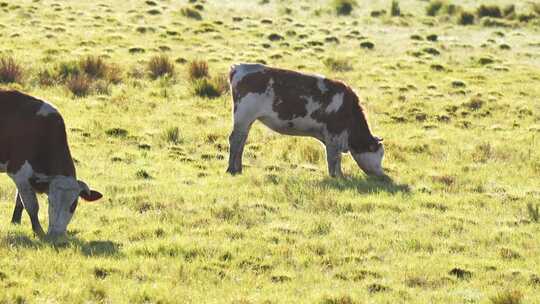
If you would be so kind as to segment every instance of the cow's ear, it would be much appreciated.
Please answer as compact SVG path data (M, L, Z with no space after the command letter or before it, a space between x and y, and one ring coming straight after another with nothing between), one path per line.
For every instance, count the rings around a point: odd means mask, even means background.
M82 198L86 201L92 202L100 199L104 196L99 192L94 190L91 190L89 193L85 191L81 191L80 196Z
M90 202L99 200L99 199L103 197L104 196L100 193L96 191L90 189L88 185L84 182L82 181L78 181L81 190L79 196L85 200Z

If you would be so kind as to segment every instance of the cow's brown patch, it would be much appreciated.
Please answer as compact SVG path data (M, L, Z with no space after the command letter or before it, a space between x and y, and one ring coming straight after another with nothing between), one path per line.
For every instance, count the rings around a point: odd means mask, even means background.
M277 69L272 69L267 73L272 75L273 84L273 88L275 96L273 103L273 110L277 113L279 118L283 120L291 120L297 117L305 117L308 113L306 107L311 97L314 102L319 102L321 96L317 96L313 89L317 87L317 79L313 77L305 77L308 76L292 71Z
M57 113L52 113L46 116L35 115L43 105L42 101L17 91L0 91L0 163L8 163L7 173L16 173L27 160L34 171L50 176L58 175L71 176L75 177L75 169L68 145L64 122L61 116Z
M269 84L271 75L265 71L251 73L245 76L238 82L233 91L234 109L235 113L237 108L237 104L249 93L253 93L260 94L265 93L267 89ZM235 72L233 70L231 77L233 77Z

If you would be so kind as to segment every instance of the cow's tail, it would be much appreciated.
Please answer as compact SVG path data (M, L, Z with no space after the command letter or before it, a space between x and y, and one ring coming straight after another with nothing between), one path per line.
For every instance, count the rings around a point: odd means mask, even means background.
M234 65L231 65L229 73L229 82L231 85L232 87L232 81L237 69L238 65L232 64Z
M234 64L232 65L231 65L229 73L229 89L232 96L233 113L236 112L236 107L237 107L236 103L237 103L235 96L235 88L233 85L233 81L234 77L237 72L238 65Z

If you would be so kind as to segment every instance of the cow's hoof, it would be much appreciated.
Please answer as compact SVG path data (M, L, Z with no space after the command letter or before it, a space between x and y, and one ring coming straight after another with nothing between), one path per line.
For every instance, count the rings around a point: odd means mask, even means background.
M240 174L241 174L241 170L236 170L234 169L228 168L226 172L232 175L233 176Z
M42 230L44 229L36 229L35 231L34 229L34 234L40 239L45 239L46 235L44 231Z
M346 177L341 173L337 173L339 174L330 174L331 179L332 178L339 179L343 179Z

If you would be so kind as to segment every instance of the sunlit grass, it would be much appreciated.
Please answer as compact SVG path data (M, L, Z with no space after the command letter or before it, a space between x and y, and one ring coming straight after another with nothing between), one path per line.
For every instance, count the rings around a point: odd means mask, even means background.
M538 212L540 164L539 52L540 40L534 15L528 22L513 21L513 27L486 28L479 22L466 27L459 25L459 14L448 13L449 3L461 6L460 12L475 12L481 2L465 0L447 1L433 17L426 16L427 1L399 0L399 17L390 18L391 1L356 1L350 16L337 15L332 1L183 1L25 1L1 4L2 58L14 58L24 73L24 81L5 84L52 102L63 113L79 177L106 195L100 203L80 203L66 239L57 242L43 241L33 236L26 213L20 227L9 225L15 188L5 175L0 181L0 303L365 303L480 303L518 301L531 304L540 301L540 265ZM328 178L324 147L314 139L281 136L255 122L244 152L244 174L233 177L226 174L232 109L227 80L230 64L256 61L344 80L360 95L374 133L384 138L386 179L366 177L347 154L343 160L344 180ZM533 14L532 5L516 3L515 15ZM47 198L40 195L42 224L47 225ZM85 77L85 83L74 82L84 95L67 89L74 77ZM513 1L499 0L484 3L504 8ZM185 7L201 15L201 19L186 17ZM373 18L371 12L385 9L387 13ZM362 48L368 41L374 48Z

